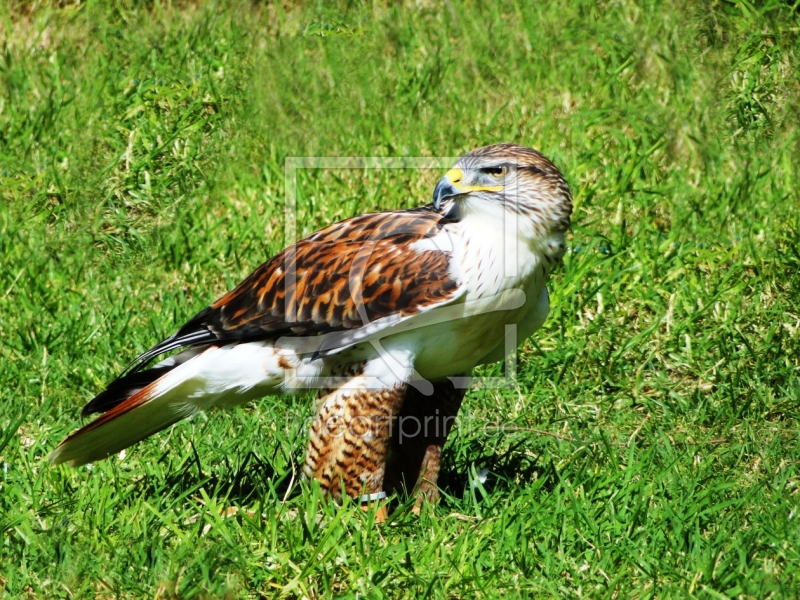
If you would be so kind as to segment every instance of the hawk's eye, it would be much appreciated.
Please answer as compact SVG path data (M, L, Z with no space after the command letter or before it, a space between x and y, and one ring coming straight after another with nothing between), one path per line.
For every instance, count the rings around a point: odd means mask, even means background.
M484 172L489 174L496 178L502 178L507 174L508 170L508 166L502 165L504 166L497 166L489 167L482 169Z

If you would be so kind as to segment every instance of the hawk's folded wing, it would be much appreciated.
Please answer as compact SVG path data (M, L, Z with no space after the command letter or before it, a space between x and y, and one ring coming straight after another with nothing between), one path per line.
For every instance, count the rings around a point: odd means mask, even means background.
M120 378L84 407L83 415L106 411L117 403L123 388L141 388L136 375L156 356L181 348L293 337L307 337L360 329L375 323L371 330L387 327L406 317L455 300L461 293L460 283L453 273L450 251L437 249L435 244L415 244L438 235L447 219L428 205L414 210L367 214L334 224L291 246L263 264L235 288L193 317L174 334L138 357Z

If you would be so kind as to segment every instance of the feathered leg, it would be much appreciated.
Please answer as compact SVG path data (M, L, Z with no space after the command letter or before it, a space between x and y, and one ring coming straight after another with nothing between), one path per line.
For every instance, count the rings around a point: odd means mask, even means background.
M400 382L382 389L368 389L361 372L363 365L348 365L339 376L349 377L347 383L336 388L320 390L317 400L317 414L311 426L310 438L303 469L305 477L317 479L326 493L335 498L341 498L343 488L346 495L355 499L363 496L382 492L386 460L388 452L393 421L402 403L406 386Z
M384 486L387 491L409 491L415 495L418 508L426 500L436 503L440 495L437 485L440 467L442 448L454 423L466 390L456 388L450 380L434 383L433 396L426 396L412 386L408 386L392 435L389 457L384 478Z

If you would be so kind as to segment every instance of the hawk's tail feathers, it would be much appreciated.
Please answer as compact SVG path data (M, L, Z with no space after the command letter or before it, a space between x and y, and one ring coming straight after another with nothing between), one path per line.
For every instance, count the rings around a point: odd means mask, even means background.
M127 375L109 386L107 397L95 399L88 406L89 412L106 411L98 418L67 437L48 457L53 464L67 463L77 466L103 459L140 441L199 411L214 406L229 407L255 399L278 390L282 371L264 368L279 359L274 350L259 343L249 343L221 347L213 346L187 354L179 354L172 363L166 360L149 370L135 374L135 382Z
M181 382L170 381L173 374L179 375L178 370L173 370L161 376L153 382L136 391L126 398L118 402L105 413L69 436L50 454L49 459L53 464L67 463L71 466L78 466L105 458L124 449L193 414L197 409L186 401L185 395L181 393Z

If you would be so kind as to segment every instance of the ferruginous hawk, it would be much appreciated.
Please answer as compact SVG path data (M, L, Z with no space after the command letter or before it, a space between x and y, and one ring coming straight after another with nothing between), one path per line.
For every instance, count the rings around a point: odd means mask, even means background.
M550 306L545 282L552 266L563 256L572 207L568 184L553 163L536 150L512 144L497 144L466 153L436 185L432 203L418 208L366 214L333 224L294 244L259 267L237 287L197 314L175 333L137 358L130 368L83 408L82 415L101 413L99 417L65 439L50 455L51 462L79 465L103 459L203 409L239 405L267 395L310 389L319 389L303 471L331 495L375 500L394 490L414 490L418 499L438 497L437 481L441 449L460 406L472 367L505 358L506 325L515 324L520 341L542 326ZM411 419L420 425L400 432L397 422ZM181 351L147 368L152 359L175 350Z

